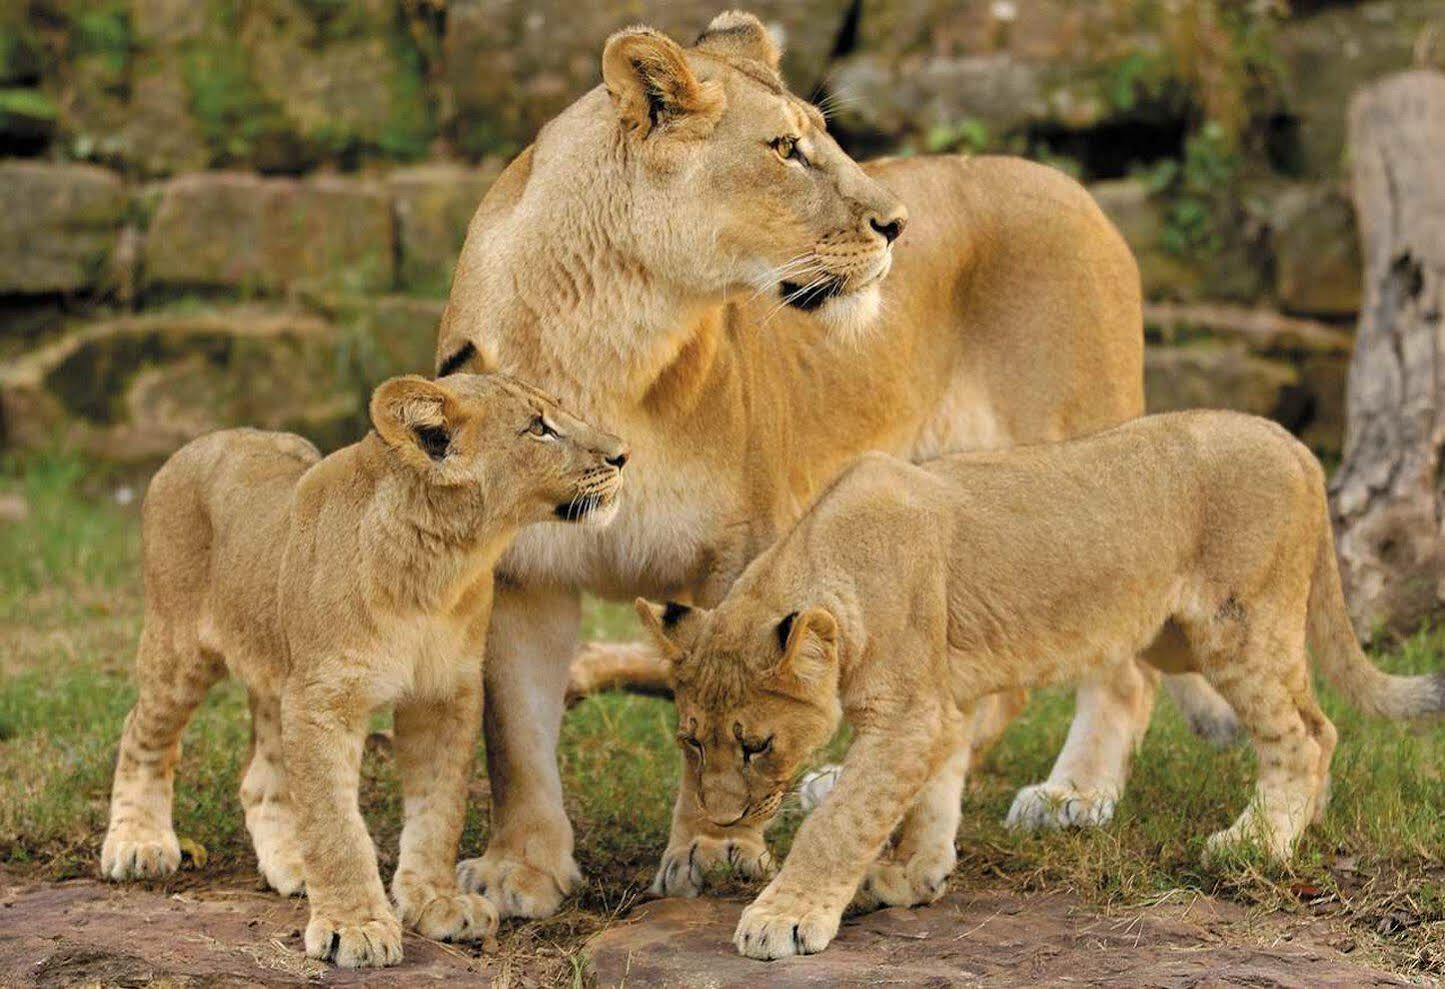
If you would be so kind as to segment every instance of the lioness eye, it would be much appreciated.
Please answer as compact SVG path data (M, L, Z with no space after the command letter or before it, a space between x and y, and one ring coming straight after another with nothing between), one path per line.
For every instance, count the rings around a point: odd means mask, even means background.
M790 159L806 166L807 161L800 149L796 138L788 137L780 137L773 140L770 144L774 151L785 161Z

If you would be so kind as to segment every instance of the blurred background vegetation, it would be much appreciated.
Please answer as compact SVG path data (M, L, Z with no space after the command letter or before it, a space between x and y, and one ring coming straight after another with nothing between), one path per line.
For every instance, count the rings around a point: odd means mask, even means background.
M430 369L435 328L467 221L490 181L544 121L597 81L600 46L612 29L645 20L687 41L717 12L714 4L636 0L581 5L503 0L12 0L0 7L0 444L13 449L67 447L114 463L152 463L193 434L231 422L297 429L331 446L359 430L366 386L389 372ZM1344 173L1347 99L1360 84L1406 66L1445 62L1445 0L962 0L768 0L751 5L787 43L785 70L794 88L828 107L837 136L854 155L1006 151L1045 160L1085 181L1136 250L1148 299L1148 389L1152 409L1221 404L1279 418L1329 459L1340 449L1344 371L1360 297L1359 251Z

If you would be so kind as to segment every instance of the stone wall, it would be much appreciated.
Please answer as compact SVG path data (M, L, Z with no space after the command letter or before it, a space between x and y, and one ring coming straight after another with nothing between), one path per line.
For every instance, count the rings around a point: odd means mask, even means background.
M600 45L616 27L647 21L687 41L723 6L659 0L581 4L480 0L10 0L0 11L0 441L29 446L68 441L103 456L148 458L187 433L229 422L299 423L320 437L360 427L365 385L384 373L428 369L435 326L469 217L497 170L552 115L597 81ZM999 151L1032 155L1070 171L1087 183L1137 252L1150 310L1150 407L1224 404L1276 416L1328 453L1339 446L1339 391L1359 294L1359 258L1351 206L1342 179L1344 102L1360 82L1445 53L1445 0L1273 4L1207 0L762 0L751 5L784 40L789 81L829 109L834 131L854 154ZM325 381L331 400L302 402L256 378L292 381L283 364ZM1260 333L1261 321L1307 326L1309 331ZM253 360L255 346L274 348L280 363ZM267 409L237 399L249 390Z

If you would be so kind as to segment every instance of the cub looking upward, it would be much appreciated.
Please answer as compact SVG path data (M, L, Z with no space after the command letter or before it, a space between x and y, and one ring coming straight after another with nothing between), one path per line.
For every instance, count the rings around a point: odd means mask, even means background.
M491 612L493 564L522 525L549 519L607 521L614 512L627 450L619 440L571 416L540 392L503 376L454 375L434 382L415 377L393 378L375 389L370 408L375 432L324 459L300 436L243 429L210 434L180 449L152 479L143 514L146 614L137 660L138 702L124 723L101 870L111 880L151 877L173 873L181 858L171 819L173 776L181 732L208 688L230 671L250 690L253 753L239 793L261 873L283 895L306 889L312 910L304 941L308 955L350 966L393 964L401 959L401 927L381 884L375 851L357 807L358 773L370 712L395 704L395 753L405 793L405 820L392 890L402 923L436 939L484 937L496 927L496 912L485 898L458 891L454 866L472 757L480 723L482 650Z
M1323 810L1335 731L1312 696L1306 642L1326 675L1365 710L1396 718L1445 710L1445 676L1385 676L1363 657L1345 614L1321 468L1305 448L1272 422L1231 413L1193 412L1140 419L1086 439L1003 452L959 455L915 465L881 454L866 455L849 467L787 535L755 560L713 612L638 602L640 615L672 662L680 732L701 813L718 828L762 828L810 753L847 717L856 734L835 789L803 824L781 871L743 914L734 941L743 954L765 959L819 951L831 941L854 894L862 906L926 903L941 894L952 867L974 704L991 693L1071 679L1140 654L1165 672L1200 672L1231 704L1252 736L1261 767L1256 793L1234 825L1209 839L1211 851L1249 842L1285 859L1308 821Z

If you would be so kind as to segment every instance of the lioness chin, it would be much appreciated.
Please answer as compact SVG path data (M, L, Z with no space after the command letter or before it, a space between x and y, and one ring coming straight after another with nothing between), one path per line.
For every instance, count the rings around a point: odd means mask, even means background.
M146 612L137 663L138 698L121 739L101 868L106 879L162 877L178 868L181 853L172 824L173 775L182 731L207 689L230 671L250 692L252 755L239 793L261 873L283 895L306 891L312 911L304 937L307 954L346 966L389 965L402 959L401 924L439 940L482 938L496 929L497 913L487 898L458 890L455 862L480 711L482 648L491 610L493 564L520 526L545 520L604 521L614 512L627 451L617 438L588 426L538 391L501 376L456 375L432 382L416 377L394 378L375 389L370 408L375 432L324 459L300 436L243 429L214 433L190 443L171 457L150 484L143 511ZM358 809L358 771L370 713L394 704L395 751L407 808L390 906L381 883L375 850Z
M1341 592L1322 471L1308 450L1273 423L1236 414L1199 412L1144 418L1090 438L999 453L953 456L915 465L878 453L859 458L780 541L752 563L716 610L638 604L639 613L673 664L680 739L698 808L721 834L766 824L808 758L846 717L856 733L835 788L805 821L780 872L744 912L734 938L742 954L765 959L819 951L830 942L851 899L862 907L927 903L941 894L955 863L954 845L976 707L987 695L1067 680L1141 656L1164 671L1201 673L1234 708L1253 741L1261 766L1255 794L1233 825L1208 839L1209 852L1252 846L1286 860L1307 823L1323 812L1336 733L1312 695L1306 645L1327 677L1364 710L1394 718L1445 711L1445 676L1386 676L1367 661L1353 635Z

